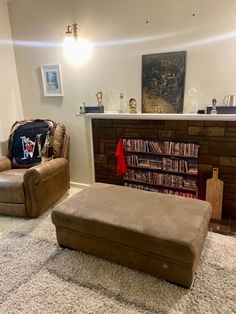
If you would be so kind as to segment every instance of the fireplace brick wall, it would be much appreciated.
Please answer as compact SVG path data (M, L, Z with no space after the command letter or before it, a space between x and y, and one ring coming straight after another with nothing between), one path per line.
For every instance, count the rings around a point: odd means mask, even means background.
M192 121L146 120L96 119L92 119L94 153L95 173L95 178L96 182L101 182L122 185L122 180L116 176L116 162L115 153L119 137L123 136L158 139L161 138L188 141L196 141L200 144L199 157L199 172L198 177L199 199L205 199L206 180L212 176L212 168L215 167L219 168L219 178L224 181L223 210L223 217L227 217L236 218L236 122L212 121Z

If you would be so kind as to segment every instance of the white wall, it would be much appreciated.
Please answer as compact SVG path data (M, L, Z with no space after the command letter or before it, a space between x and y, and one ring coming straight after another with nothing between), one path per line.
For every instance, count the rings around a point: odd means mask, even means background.
M209 0L183 0L179 1L169 0L86 0L82 1L76 0L10 0L9 6L12 29L14 39L27 41L27 44L17 45L15 50L24 114L26 118L45 117L64 122L71 136L71 180L79 182L90 183L92 179L91 168L91 157L89 148L88 129L83 119L75 117L74 113L78 111L79 105L84 101L90 103L95 101L95 93L99 90L103 91L106 110L116 110L115 98L122 90L128 97L136 97L140 109L141 97L141 55L168 51L187 50L187 64L184 112L194 112L210 104L213 97L217 98L220 103L226 94L236 94L235 74L236 70L235 52L236 48L236 0L221 1ZM67 25L75 22L79 24L80 34L96 44L91 58L88 63L82 66L71 65L64 57L63 49L57 46L45 47L33 47L31 42L61 43ZM43 97L41 79L39 69L40 65L61 63L65 96L61 98L51 98Z
M6 142L8 138L11 125L17 120L23 119L23 115L18 82L16 70L15 60L13 47L11 43L11 31L10 27L8 11L7 2L3 0L0 0L0 70L1 68L0 75L0 155L4 155L6 152Z

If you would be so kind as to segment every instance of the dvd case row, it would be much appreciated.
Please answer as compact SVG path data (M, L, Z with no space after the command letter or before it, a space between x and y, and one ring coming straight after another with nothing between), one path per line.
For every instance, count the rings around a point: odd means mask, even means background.
M157 192L174 195L186 197L191 198L197 198L196 194L192 193L187 193L185 192L168 189L163 189L150 187L145 185L132 183L128 182L126 182L125 181L124 186L135 188L152 192Z
M131 138L124 138L123 143L127 168L127 173L123 175L124 185L149 191L166 193L193 198L197 198L197 190L198 158L199 144L195 143L160 139L161 140L154 140Z
M144 156L140 156L135 154L128 154L130 155L126 155L126 162L128 167L133 166L143 168L157 169L158 170L173 172L178 172L193 175L197 175L198 171L198 165L197 160L187 160L174 158L158 157L154 159L155 158L149 158Z
M196 180L190 177L184 177L180 175L164 174L166 173L151 172L147 170L143 170L139 169L138 170L128 169L127 173L125 174L123 178L124 180L137 181L148 184L158 185L175 188L182 189L196 190L197 188L196 184Z
M153 153L157 154L187 157L197 158L198 154L199 145L196 143L191 143L179 142L160 140L152 140L138 139L124 138L123 141L124 150L127 152L131 152L135 151L149 153Z

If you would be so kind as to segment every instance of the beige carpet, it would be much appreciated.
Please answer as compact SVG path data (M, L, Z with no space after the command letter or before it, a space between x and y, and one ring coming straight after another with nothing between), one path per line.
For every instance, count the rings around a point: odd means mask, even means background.
M10 216L6 216L0 215L0 236L14 230L25 223L29 218L16 217ZM80 191L81 191L82 188L75 187L73 186L74 187L70 187L69 191L59 200L59 202L64 199L72 196Z
M57 245L54 227L51 222L49 212L38 220L30 220L22 227L0 238L0 314L21 313L111 313L117 314L154 313L170 313L174 314L187 313L218 313L227 314L236 312L236 239L213 233L208 234L206 245L196 275L193 287L189 290L177 286L140 272L121 266L75 251L61 248Z

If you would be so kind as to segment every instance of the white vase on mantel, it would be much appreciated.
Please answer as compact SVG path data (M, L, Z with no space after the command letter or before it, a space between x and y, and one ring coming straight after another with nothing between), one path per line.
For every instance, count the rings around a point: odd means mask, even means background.
M121 92L119 96L118 107L118 113L124 113L126 110L126 104L124 96L125 95Z

